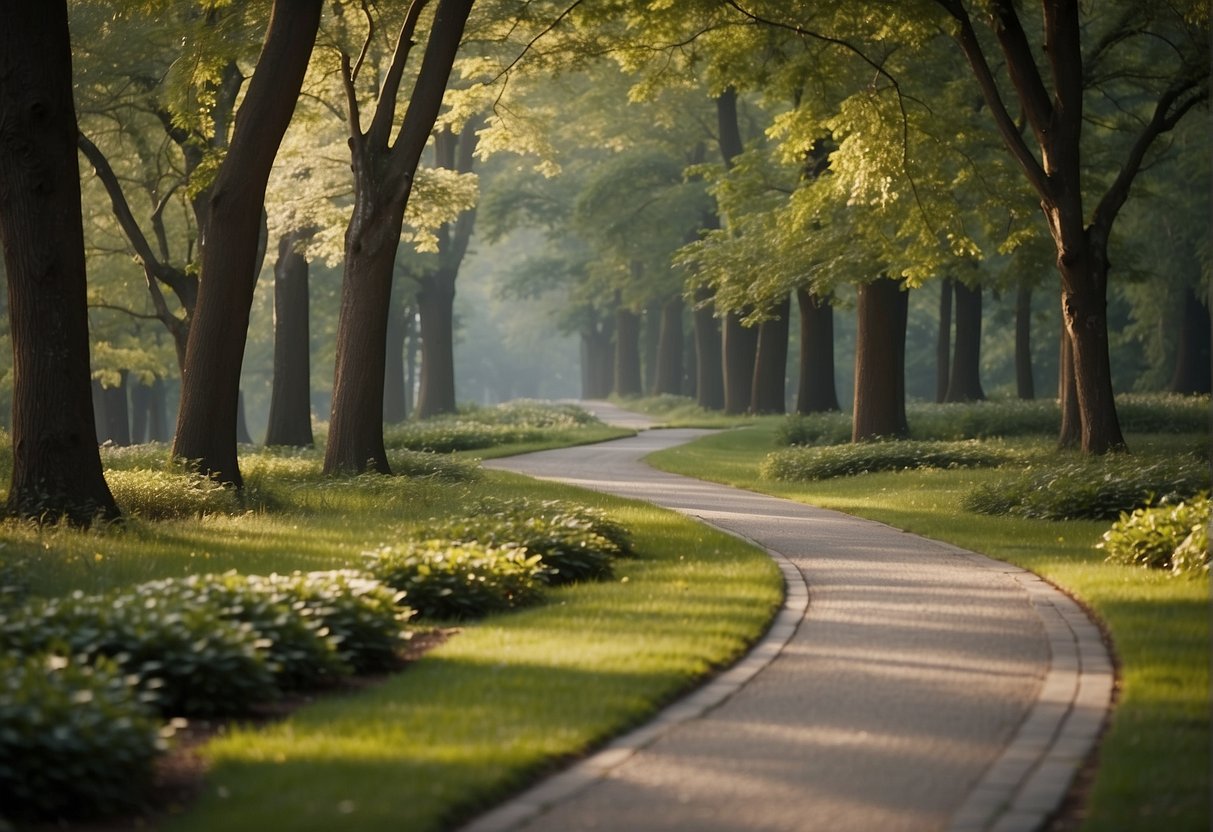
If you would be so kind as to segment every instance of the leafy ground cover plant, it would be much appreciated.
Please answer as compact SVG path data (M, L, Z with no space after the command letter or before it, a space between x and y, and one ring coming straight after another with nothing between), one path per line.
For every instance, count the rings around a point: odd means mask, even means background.
M366 554L366 564L371 574L385 584L403 592L406 603L423 617L442 619L478 618L490 613L508 610L535 602L542 596L543 570L539 557L516 547L492 547L471 541L425 540L384 547Z
M7 819L50 820L110 814L131 808L150 778L154 756L164 747L161 730L147 701L151 696L114 662L105 659L89 664L46 653L26 656L0 655L0 808Z
M389 449L401 449L442 453L476 450L493 446L541 441L553 434L601 424L593 415L574 405L522 401L509 403L490 408L478 407L464 408L456 415L394 425L385 430L385 446Z
M818 480L881 471L927 468L959 468L994 467L1011 460L1010 454L1003 450L972 442L881 441L824 447L798 447L772 452L761 463L759 473L763 479L793 481Z
M235 490L201 474L167 470L131 469L109 469L105 476L115 499L127 513L152 520L220 513L232 513L241 509L239 498Z
M1058 463L1038 463L994 483L985 483L964 496L961 502L962 508L984 514L1056 520L1083 518L1092 519L1115 519L1122 513L1153 504L1178 502L1208 490L1210 485L1208 462L1193 455L1147 461L1124 454L1095 459L1083 459Z
M1137 509L1130 513L1122 513L1119 520L1104 534L1096 547L1106 552L1108 562L1170 571L1175 574L1195 574L1209 570L1208 529L1211 517L1209 496L1203 495L1171 505Z

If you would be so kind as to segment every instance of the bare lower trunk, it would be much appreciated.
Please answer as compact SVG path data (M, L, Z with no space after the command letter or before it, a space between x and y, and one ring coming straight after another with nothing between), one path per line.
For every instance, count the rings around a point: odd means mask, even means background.
M947 392L945 396L945 402L962 402L983 400L985 396L980 380L980 363L982 312L982 291L980 286L972 288L958 280L954 285L955 297L955 346Z
M840 409L836 391L834 364L834 341L833 308L829 298L822 298L805 289L797 289L797 298L800 315L800 368L796 412L803 414L818 412L836 411Z
M1016 302L1016 326L1015 361L1017 396L1022 400L1031 400L1035 398L1034 379L1033 375L1031 333L1032 293L1031 287L1025 283L1021 283L1017 289Z
M701 289L695 293L694 334L696 369L696 400L699 406L711 410L719 410L724 408L724 396L721 333L720 325L710 301L711 290Z
M790 297L786 296L776 306L773 312L774 316L764 321L759 328L751 390L750 411L756 414L780 414L786 412L786 369L789 337Z
M1183 305L1179 325L1175 366L1168 388L1172 392L1184 394L1206 394L1210 392L1211 365L1210 360L1210 311L1200 300L1192 287L1185 287L1183 294Z
M603 399L610 395L613 384L613 374L612 327L605 325L590 325L581 332L581 357L582 399Z
M86 277L76 141L78 132L72 96L72 68L65 2L27 2L0 0L0 139L0 239L3 243L13 361L12 471L6 513L44 521L62 519L85 526L98 516L115 519L119 512L103 476L94 431L86 301Z
M383 420L385 424L395 424L405 421L409 416L408 398L406 393L407 379L405 356L414 314L411 304L406 306L394 298L389 314L386 336Z
M311 420L310 385L309 287L309 268L307 260L296 248L299 237L290 233L279 241L278 257L274 271L274 374L265 445L311 447L314 442Z
M680 295L669 299L662 305L660 333L658 342L654 393L659 394L679 395L682 391L684 335L683 334L683 313L684 305Z
M614 371L614 393L620 396L642 396L642 385L640 361L640 316L621 306L616 313L615 337L616 341Z
M939 321L936 343L936 379L935 402L940 403L945 402L951 373L951 346L953 279L945 277L940 282Z
M106 440L119 447L125 447L131 445L130 412L128 401L128 371L121 371L119 383L111 387L102 389L106 429Z
M454 332L453 309L455 294L455 275L439 272L426 276L418 296L418 305L420 316L421 348L420 386L416 411L420 419L454 412L456 408L453 343Z
M1085 454L1100 454L1128 449L1120 428L1112 387L1106 312L1106 267L1104 258L1087 249L1087 257L1061 263L1063 278L1063 318L1072 343L1074 376L1081 427L1081 447Z
M643 383L642 388L647 395L654 395L656 391L658 357L663 304L659 299L647 303L643 311L641 332L642 352L642 375Z
M905 410L904 358L908 295L895 280L881 278L858 287L857 324L852 441L856 442L883 437L906 437L908 433Z
M722 340L724 411L729 414L745 413L750 403L754 366L758 343L758 331L756 327L742 326L740 313L726 313L722 329Z
M1078 447L1081 440L1081 423L1079 414L1074 374L1073 353L1069 335L1063 323L1060 336L1058 388L1060 419L1058 446L1063 449Z

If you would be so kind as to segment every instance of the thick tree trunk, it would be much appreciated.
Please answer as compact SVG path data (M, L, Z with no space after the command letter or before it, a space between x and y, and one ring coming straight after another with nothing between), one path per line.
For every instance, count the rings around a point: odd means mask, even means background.
M750 411L756 414L781 414L786 412L786 374L790 321L790 297L786 296L773 308L774 317L764 320L759 328L751 388Z
M1085 256L1061 259L1063 319L1070 336L1073 358L1073 375L1081 429L1081 447L1084 453L1095 454L1128 450L1120 428L1112 387L1106 312L1106 250L1097 253L1092 251L1094 246L1086 245L1079 249Z
M243 445L250 445L254 443L248 426L242 390L238 391L237 402L236 437L237 443Z
M131 445L130 414L128 395L127 371L121 371L119 384L101 390L104 401L103 409L105 416L106 440L117 446L124 447Z
M683 351L684 347L683 318L684 305L680 294L665 301L661 309L661 321L657 352L655 380L653 392L658 395L678 395L682 393L683 373Z
M50 1L34 3L0 0L0 137L0 239L3 243L13 361L12 472L6 513L45 521L63 519L85 526L98 516L116 518L119 512L103 476L94 432L86 300L86 277L76 140L78 132L72 95L72 70L66 3Z
M886 277L858 286L854 400L852 442L887 437L904 437L909 434L905 414L905 379L904 370L906 325L908 310L908 293L902 290L898 282Z
M642 375L643 383L642 388L646 395L653 395L656 391L656 383L660 330L662 323L662 302L658 300L650 300L645 306L642 312L641 342L642 346Z
M936 379L935 402L941 403L946 401L951 372L951 356L953 280L947 276L940 280L939 322L936 343Z
M609 396L613 387L614 363L612 328L608 320L601 323L592 323L581 331L582 359L581 370L583 399L603 399Z
M1033 371L1031 333L1032 289L1028 284L1022 283L1017 287L1016 304L1016 324L1015 363L1017 395L1020 400L1031 400L1035 398L1035 389Z
M393 298L389 314L386 336L383 418L384 424L396 424L405 421L409 414L407 390L406 352L415 313L411 303L406 305Z
M278 256L274 270L274 360L273 383L265 444L269 446L311 447L314 443L311 420L310 378L309 291L309 266L305 257L296 248L302 236L288 233L279 241Z
M722 330L723 385L724 389L724 412L728 414L740 414L745 412L750 405L753 376L758 344L758 329L754 327L744 327L741 322L742 314L730 312L726 314Z
M1069 334L1063 324L1060 336L1058 386L1058 395L1060 415L1058 446L1062 449L1077 448L1081 441L1081 420L1078 409L1077 390L1075 381L1073 352Z
M796 412L802 414L840 410L836 390L834 359L834 338L833 307L829 298L823 298L806 289L801 288L796 291L800 315L799 376Z
M417 299L420 316L421 354L420 386L416 413L420 419L455 412L456 406L453 344L454 332L454 320L453 313L456 273L439 270L423 277Z
M982 290L980 286L972 288L957 280L954 285L955 297L955 345L945 402L964 402L981 400L985 398L980 379L980 360L982 313Z
M721 410L724 406L724 398L721 327L710 301L712 294L711 289L698 289L695 295L695 307L693 320L696 368L695 383L697 405L709 410Z
M236 451L240 374L254 289L265 187L279 144L291 119L316 36L322 0L275 0L258 65L237 116L232 140L208 199L208 220L203 230L199 292L188 343L173 455L198 462L200 471L236 485L242 485Z
M616 312L615 334L614 377L613 391L616 395L636 397L642 395L641 363L640 358L640 315L620 305Z
M148 431L151 408L151 387L136 379L130 386L131 438L132 444L141 444L148 441Z
M1210 358L1210 311L1201 301L1193 288L1189 286L1183 290L1183 305L1179 325L1175 366L1168 388L1172 392L1184 394L1206 394L1210 392L1211 367Z

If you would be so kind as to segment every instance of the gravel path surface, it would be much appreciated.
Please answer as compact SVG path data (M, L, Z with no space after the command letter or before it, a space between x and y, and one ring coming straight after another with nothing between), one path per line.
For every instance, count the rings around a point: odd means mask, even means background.
M876 523L784 500L656 471L639 461L644 455L703 435L701 431L660 429L619 441L492 461L489 466L654 502L751 539L783 561L790 602L768 636L742 664L631 735L474 822L466 830L695 830L701 832L736 830L902 830L1035 829L1057 804L1099 729L1111 689L1111 670L1097 634L1081 630L1086 619L1068 599L1023 570ZM809 591L806 611L801 576Z

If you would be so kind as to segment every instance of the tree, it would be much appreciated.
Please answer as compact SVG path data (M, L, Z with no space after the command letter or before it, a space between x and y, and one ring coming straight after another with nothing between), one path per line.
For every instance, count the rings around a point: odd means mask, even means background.
M908 309L908 293L894 280L883 277L858 286L856 352L852 436L852 442L883 438L903 438L909 435L905 407L905 334Z
M196 461L201 471L238 487L243 484L236 455L240 373L255 282L265 189L278 147L290 122L318 29L322 3L318 0L275 0L255 73L236 116L230 146L207 198L206 221L203 229L199 291L182 374L182 391L173 453L177 457Z
M426 0L413 0L407 9L368 124L364 128L357 84L364 61L342 51L340 76L346 97L351 162L354 179L354 204L345 238L345 255L329 435L324 464L325 474L361 472L368 469L390 474L383 442L382 415L386 333L395 260L405 213L420 158L434 126L473 0L439 0L430 24L424 53L401 125L393 138L398 94Z
M12 515L49 520L65 517L69 522L86 525L97 517L116 518L119 512L103 476L93 430L86 303L84 246L76 139L78 131L72 93L72 64L65 2L27 3L4 0L0 5L0 104L4 124L0 129L0 237L3 241L14 364L13 467L6 510Z
M944 402L963 402L983 400L985 396L980 379L980 366L982 319L982 290L980 285L971 286L963 280L954 280L953 284L955 300L955 345L947 389L944 398Z
M273 384L265 444L310 447L314 444L311 420L310 384L309 292L309 263L298 247L312 233L313 229L302 229L280 237L274 272L274 361Z

